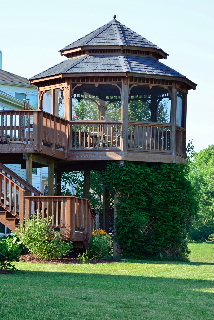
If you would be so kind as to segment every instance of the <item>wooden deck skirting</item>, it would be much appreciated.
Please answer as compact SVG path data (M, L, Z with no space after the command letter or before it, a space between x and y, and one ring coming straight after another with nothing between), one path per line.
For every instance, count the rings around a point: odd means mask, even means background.
M67 159L68 155L75 151L81 152L96 151L116 151L121 152L126 151L130 152L135 151L141 152L166 153L171 154L175 151L175 155L185 157L185 129L176 126L175 135L171 124L147 122L128 121L128 132L124 141L123 125L121 121L90 120L80 121L82 120L73 121L69 121L40 110L27 110L17 111L9 110L0 112L0 152L4 153L8 152L17 153L38 153L45 154L57 157L61 159Z

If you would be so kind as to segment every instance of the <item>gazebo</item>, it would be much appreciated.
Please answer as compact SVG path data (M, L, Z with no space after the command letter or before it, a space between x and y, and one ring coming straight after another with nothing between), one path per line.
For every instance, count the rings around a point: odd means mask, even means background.
M196 84L191 81L181 74L158 60L167 58L167 53L154 44L120 23L115 16L112 21L67 46L60 50L60 54L68 58L64 61L31 78L30 83L38 86L39 94L39 109L58 117L62 117L69 121L70 131L69 144L65 160L71 162L88 162L87 166L90 167L90 161L110 161L108 160L177 163L185 162L186 136L186 114L188 89L196 89Z
M54 214L55 226L65 230L69 229L71 239L86 239L92 227L91 212L87 203L80 199L61 198L61 173L66 172L80 170L85 172L84 189L84 198L89 199L90 177L90 170L104 169L110 161L117 161L120 165L125 161L131 161L157 163L185 163L186 153L186 118L188 90L196 88L196 84L178 72L158 60L167 58L167 53L154 44L120 23L114 15L113 20L60 50L61 55L67 57L64 61L32 77L29 82L38 87L39 97L38 110L6 111L1 111L0 118L2 125L0 129L0 144L1 162L6 163L19 163L27 170L28 197L23 195L24 190L20 188L20 196L23 200L22 205L22 220L24 212L30 216L32 207L40 207L44 216ZM48 196L36 195L35 191L29 186L32 182L32 167L48 166ZM16 184L11 184L10 178L1 177L2 190L8 188L10 196L5 197L2 207L7 211L7 200L15 196L12 189L19 190ZM75 233L79 230L85 230L84 237ZM10 212L15 215L14 204L10 204ZM8 220L3 211L4 218L5 225ZM6 188L2 183L7 183ZM11 171L8 175L12 177Z

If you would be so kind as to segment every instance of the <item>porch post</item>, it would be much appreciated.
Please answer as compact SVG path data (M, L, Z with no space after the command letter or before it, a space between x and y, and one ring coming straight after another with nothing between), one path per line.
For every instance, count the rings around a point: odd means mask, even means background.
M73 120L72 119L71 105L72 99L71 100L72 90L71 85L69 80L68 82L67 80L66 85L64 88L65 96L64 95L65 103L65 119L69 121Z
M121 100L121 110L122 128L122 149L124 152L127 151L128 135L128 107L129 89L129 83L128 78L124 78L122 81L122 85Z
M173 157L174 156L176 156L176 118L177 100L177 91L175 87L172 87L172 105L171 114L172 132L171 147Z

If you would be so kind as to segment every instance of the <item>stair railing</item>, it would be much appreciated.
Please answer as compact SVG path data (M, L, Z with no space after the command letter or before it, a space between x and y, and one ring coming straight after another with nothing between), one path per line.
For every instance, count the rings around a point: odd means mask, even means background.
M26 181L10 169L6 166L4 164L0 163L0 172L1 172L10 179L26 191L28 191L32 194L36 196L42 195L42 193Z
M0 204L5 210L9 212L16 217L18 213L20 219L24 217L24 198L25 190L1 172L0 173L0 195L1 199L0 200Z

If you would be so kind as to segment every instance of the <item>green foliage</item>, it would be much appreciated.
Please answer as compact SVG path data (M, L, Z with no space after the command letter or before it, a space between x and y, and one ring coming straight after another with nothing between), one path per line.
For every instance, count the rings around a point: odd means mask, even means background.
M100 212L102 212L103 208L102 197L103 193L104 183L102 172L98 171L91 171L90 174L90 203L92 207ZM63 173L62 178L62 194L65 195L71 196L72 195L67 186L69 185L75 187L76 195L78 197L83 197L84 179L84 173L81 171L74 171L66 173L68 172Z
M112 256L112 243L111 236L103 230L99 229L99 230L93 232L89 244L88 251L88 255L89 259L109 258Z
M214 202L214 145L212 145L207 148L203 150L198 153L194 152L192 157L190 159L189 164L190 170L189 174L189 178L193 186L197 192L197 196L199 203L199 209L197 214L193 222L193 225L189 234L190 239L197 241L202 241L206 240L213 231L213 224Z
M19 261L19 258L21 254L23 247L22 243L21 242L17 236L13 235L8 235L8 236L0 238L0 270L8 270L15 271L16 269L14 265L10 262L16 261Z
M185 259L189 253L185 239L190 227L192 218L197 210L197 201L195 200L194 193L189 180L187 179L188 171L186 165L176 164L162 164L154 165L125 162L124 167L119 167L116 163L109 165L106 171L106 181L110 189L114 191L117 196L117 216L115 224L116 230L116 238L121 248L122 253L124 257L141 258L150 257L173 259Z
M35 254L39 258L43 260L48 260L61 257L67 254L72 251L72 243L63 241L59 232L54 231L53 227L51 225L51 218L47 218L43 219L38 216L40 215L36 215L32 219L26 220L24 225L22 225L18 228L17 233L25 246L29 249L31 253Z

